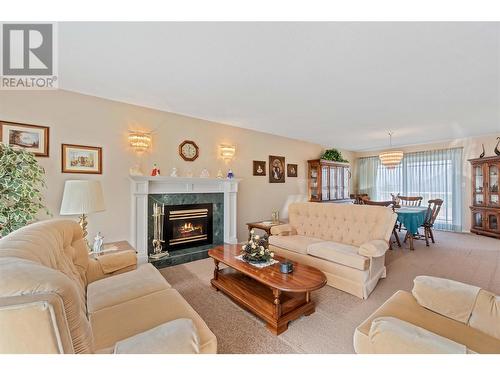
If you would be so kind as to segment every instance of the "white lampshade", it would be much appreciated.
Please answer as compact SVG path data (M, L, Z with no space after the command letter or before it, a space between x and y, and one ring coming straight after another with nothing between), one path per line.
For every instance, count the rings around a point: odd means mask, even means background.
M105 207L101 185L99 181L79 180L67 180L65 184L62 202L60 212L61 215L76 215L87 214L95 212L104 211Z

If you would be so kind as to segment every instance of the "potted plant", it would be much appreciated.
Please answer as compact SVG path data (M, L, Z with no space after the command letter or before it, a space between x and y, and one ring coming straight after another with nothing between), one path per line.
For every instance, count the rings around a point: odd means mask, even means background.
M330 149L325 150L321 157L322 160L326 160L340 162L346 163L349 161L345 159L344 159L341 152L338 150L334 148Z
M0 237L4 236L15 230L24 226L34 221L40 210L45 209L47 214L49 213L43 203L43 198L41 189L45 187L45 171L38 163L34 155L28 151L18 148L14 148L4 144L0 144Z

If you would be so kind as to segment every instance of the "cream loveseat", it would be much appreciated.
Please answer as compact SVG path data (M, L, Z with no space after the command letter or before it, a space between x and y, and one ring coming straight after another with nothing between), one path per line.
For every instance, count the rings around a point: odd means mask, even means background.
M315 267L324 272L327 278L327 284L366 300L375 287L379 279L386 277L385 254L388 248L388 243L396 221L396 216L391 209L386 207L323 203L310 203L294 203L289 206L289 224L280 225L272 227L269 241L270 247L275 253L291 260Z
M438 354L453 353L457 354L476 353L500 353L500 297L477 287L450 280L426 276L418 276L414 281L412 293L398 291L356 329L354 335L354 347L356 352L364 354L376 353L387 354Z
M97 260L89 257L80 226L71 220L49 220L30 225L14 232L0 240L0 353L216 353L217 348L216 338L193 308L166 281L151 264L137 265L134 251L103 255Z

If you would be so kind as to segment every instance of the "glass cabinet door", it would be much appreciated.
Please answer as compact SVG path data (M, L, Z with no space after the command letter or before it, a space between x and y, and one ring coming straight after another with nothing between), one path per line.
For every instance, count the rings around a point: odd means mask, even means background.
M472 226L477 229L482 229L483 227L483 213L478 211L473 211L472 216Z
M495 213L488 212L487 215L486 225L486 229L492 231L499 231L499 215Z
M331 180L330 189L330 195L331 199L337 199L337 192L335 187L336 175L336 169L335 167L331 167L329 168L330 176L330 182Z
M341 167L336 167L337 173L336 185L337 195L337 199L342 199L344 193L343 184L343 168Z
M329 200L330 198L329 178L329 167L325 166L323 166L322 168L321 166L322 174L321 176L322 180L322 200Z
M319 200L318 174L319 166L317 165L313 165L315 166L310 166L309 185L309 190L310 200Z
M480 206L485 204L484 195L484 185L483 170L482 165L476 165L478 166L474 166L473 170L474 172L473 179L474 200L473 204L475 205L479 205Z
M488 182L487 187L488 185L489 199L489 205L496 207L500 206L499 201L499 169L498 165L494 164L488 166Z

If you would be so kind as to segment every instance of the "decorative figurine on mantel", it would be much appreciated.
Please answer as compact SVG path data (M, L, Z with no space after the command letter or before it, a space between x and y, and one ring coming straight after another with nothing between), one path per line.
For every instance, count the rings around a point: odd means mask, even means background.
M217 173L217 177L218 179L222 179L223 177L223 173L221 169L219 169Z
M151 176L160 176L160 170L156 162L155 164L154 162L153 167L153 168L151 172Z
M209 171L205 168L201 171L200 177L203 178L209 178L210 176L210 175Z
M234 178L234 174L232 170L233 169L229 169L227 174L227 178L230 179Z
M143 173L139 165L135 165L135 166L129 168L129 174L132 176L143 176Z
M175 167L173 167L171 172L170 177L178 177L177 170L177 168Z

